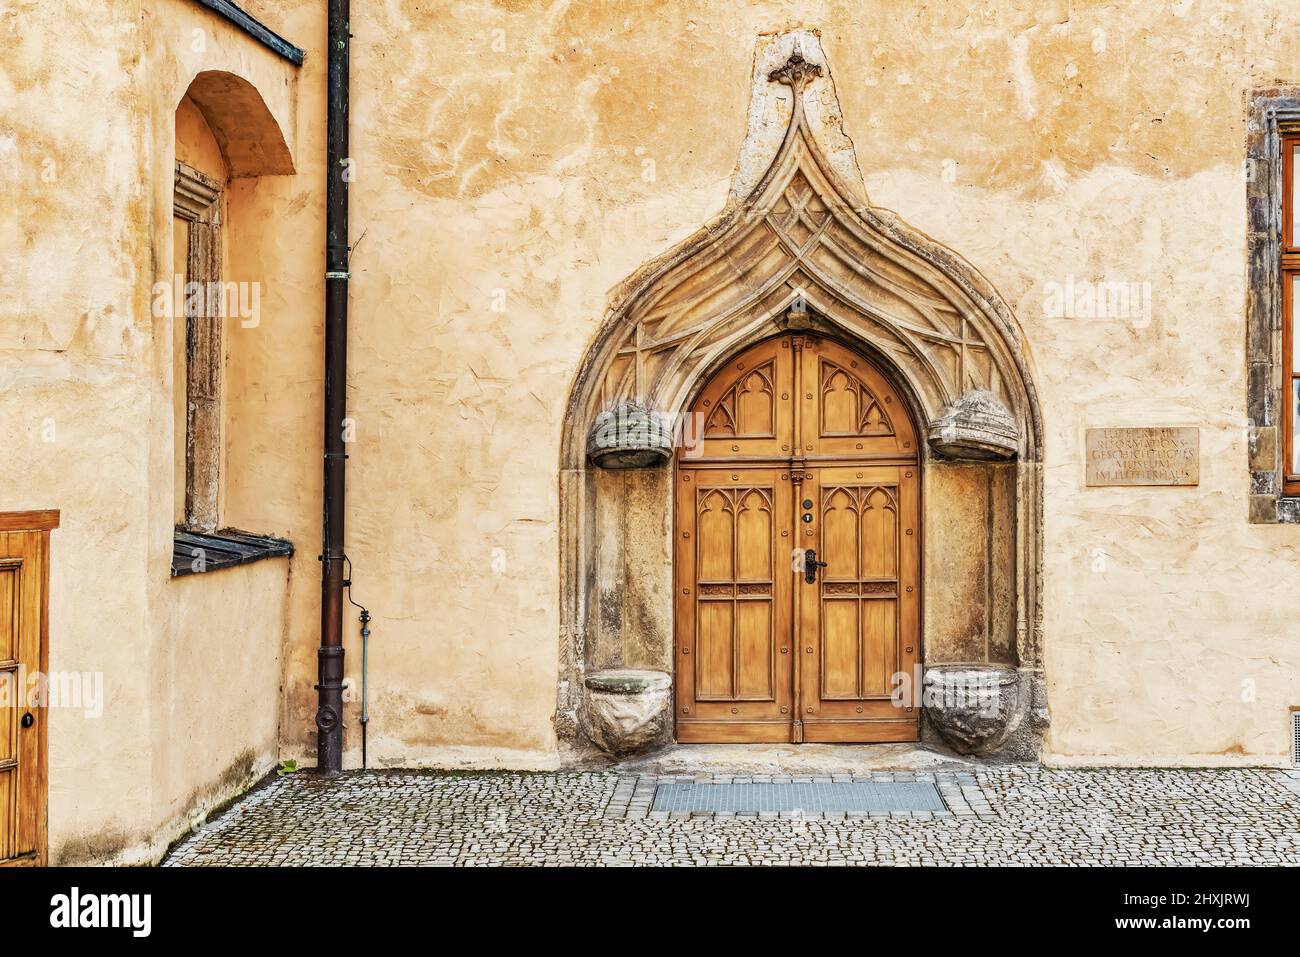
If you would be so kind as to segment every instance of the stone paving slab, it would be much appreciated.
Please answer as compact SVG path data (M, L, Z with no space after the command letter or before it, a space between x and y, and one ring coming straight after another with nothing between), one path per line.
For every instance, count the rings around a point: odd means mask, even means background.
M163 865L551 865L618 866L737 864L782 865L1300 865L1300 794L1288 772L1272 770L1052 770L1026 765L970 771L817 775L684 776L595 772L501 773L354 773L326 783L302 773L281 778L251 793L176 846ZM658 783L775 783L783 780L817 782L932 781L950 812L724 812L699 814L652 810Z

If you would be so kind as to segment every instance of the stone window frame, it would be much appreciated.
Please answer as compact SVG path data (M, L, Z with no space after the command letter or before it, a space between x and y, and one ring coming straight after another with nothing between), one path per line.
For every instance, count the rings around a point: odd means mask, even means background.
M1281 139L1285 133L1300 133L1300 87L1259 89L1249 93L1245 174L1247 202L1247 244L1248 282L1246 312L1247 414L1249 424L1250 522L1257 524L1300 523L1300 496L1286 494L1284 485L1283 428L1278 416L1288 413L1282 378L1283 300L1281 258L1283 185Z
M189 223L182 295L185 312L186 358L186 461L184 522L175 528L170 569L172 579L234 566L277 556L293 556L293 544L285 539L217 528L220 517L223 435L224 318L220 309L221 296L192 297L190 283L202 283L205 294L222 282L222 183L176 160L172 215Z
M221 237L222 222L221 213L222 186L218 181L177 160L175 167L173 215L189 223L183 294L186 343L186 458L184 530L212 532L218 525L222 420L221 399L223 341L221 316L207 314L212 311L212 296L190 297L191 283L202 283L205 291L222 280Z

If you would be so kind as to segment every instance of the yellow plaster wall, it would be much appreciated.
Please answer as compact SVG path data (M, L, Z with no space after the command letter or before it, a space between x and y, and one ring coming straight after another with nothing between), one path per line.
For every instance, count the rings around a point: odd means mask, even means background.
M264 774L279 758L280 709L278 700L291 604L289 586L296 557L169 580L172 526L164 517L174 513L172 475L162 470L175 461L172 420L159 413L153 425L151 540L148 567L152 629L152 825L145 855L156 854L205 813ZM218 123L225 122L230 136L247 136L259 128L252 118L205 116L182 102L194 78L203 71L225 71L254 85L296 160L298 151L300 71L209 12L183 0L161 0L147 9L153 151L160 171L170 171L177 156L207 173L232 171L228 161L214 151ZM239 505L253 486L268 501L293 478L272 476L238 457L252 446L244 423L262 418L277 398L249 383L247 358L256 340L289 320L283 308L284 286L314 272L312 261L295 248L292 256L267 255L250 271L247 250L265 228L268 217L257 196L278 194L282 210L311 192L305 175L229 179L223 175L223 282L258 282L262 294L257 324L246 328L238 317L224 320L222 472L220 490L221 526L290 537L292 523L269 512L251 513ZM171 217L171 178L165 173L152 177L154 236ZM170 355L172 335L183 335L183 324L153 317L158 356ZM174 384L167 372L155 367L153 400L160 413L171 408ZM159 279L173 276L176 264L160 262ZM300 311L292 318L311 336ZM304 495L296 504L299 511L311 508ZM315 552L307 539L308 561Z
M0 418L7 455L0 477L0 509L59 508L63 523L52 539L50 619L51 671L101 674L104 694L102 716L71 708L51 708L49 822L52 863L153 860L201 809L229 796L278 757L278 691L287 612L287 563L282 559L187 581L169 580L175 494L171 321L152 314L151 288L173 274L172 183L177 107L194 74L204 69L228 70L256 84L293 148L298 135L294 70L205 10L185 1L19 3L0 12L7 47L0 65L0 264L10 279L0 286ZM257 530L285 533L288 523Z
M52 671L102 672L105 701L102 718L64 707L50 711L50 838L54 859L72 841L79 856L114 852L148 830L151 807L147 722L149 627L143 557L148 551L150 376L148 193L140 185L139 167L148 164L139 5L81 2L58 7L33 2L6 6L0 26L8 44L0 66L0 148L4 153L0 207L0 267L8 278L0 287L0 420L6 449L0 488L4 509L60 507L62 524L52 537L50 620Z
M1287 4L961 3L901 9L893 3L393 4L360 12L354 24L353 345L350 406L359 430L350 465L349 540L358 589L376 613L372 755L380 762L414 763L474 745L499 762L505 750L548 752L556 643L556 459L565 394L614 284L722 208L744 132L754 37L799 26L819 28L869 195L974 262L1012 304L1024 329L1047 422L1045 649L1054 723L1046 754L1054 762L1217 763L1281 761L1298 664L1290 592L1300 541L1296 528L1248 526L1244 401L1244 89L1297 75L1296 13ZM1204 457L1200 487L1132 492L1083 488L1082 433L1087 425L1200 424ZM1044 318L1046 283L1075 279L1151 282L1152 322ZM304 630L290 663L286 744L309 747L311 640Z

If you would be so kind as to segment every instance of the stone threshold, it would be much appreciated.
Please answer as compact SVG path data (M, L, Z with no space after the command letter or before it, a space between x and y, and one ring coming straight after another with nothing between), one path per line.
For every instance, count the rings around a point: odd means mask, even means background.
M914 743L886 744L863 745L827 744L675 744L657 752L613 762L606 756L578 763L583 770L606 769L627 774L694 775L813 775L864 774L878 772L920 772L977 770L990 766L990 762L961 756L947 750Z

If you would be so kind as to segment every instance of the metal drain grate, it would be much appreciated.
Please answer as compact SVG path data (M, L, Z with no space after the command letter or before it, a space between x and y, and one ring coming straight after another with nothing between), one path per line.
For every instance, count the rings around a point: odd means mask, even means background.
M1291 710L1291 763L1295 766L1300 767L1300 708Z
M735 784L690 783L660 784L656 789L652 810L675 812L810 812L943 812L948 810L935 786L931 783L875 782L841 782L835 783L794 782Z

